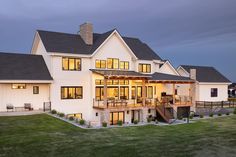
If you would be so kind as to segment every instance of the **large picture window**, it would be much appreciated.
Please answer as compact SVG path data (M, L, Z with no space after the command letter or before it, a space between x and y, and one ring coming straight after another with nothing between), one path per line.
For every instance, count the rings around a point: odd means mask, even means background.
M151 73L151 64L139 64L138 68L139 72L147 73Z
M79 58L69 58L63 57L62 60L62 68L63 70L74 71L80 71L81 69L81 59Z
M83 88L81 86L77 86L75 87L61 87L61 99L82 99L83 97Z
M211 88L211 97L217 97L218 95L218 89L216 88Z
M101 69L105 69L106 67L106 60L96 60L95 63L95 67Z
M107 61L107 68L110 69L119 69L119 59L113 58L108 58Z
M12 89L26 89L26 84L12 84Z

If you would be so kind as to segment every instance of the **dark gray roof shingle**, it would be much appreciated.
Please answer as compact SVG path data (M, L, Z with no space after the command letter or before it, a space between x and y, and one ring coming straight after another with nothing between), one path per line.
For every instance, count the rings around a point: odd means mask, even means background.
M72 34L48 31L38 30L38 32L47 51L48 52L68 53L75 54L84 54L89 55L93 53L107 38L115 29L114 29L107 32L101 34L97 33L93 33L93 45L87 45L83 40L79 34ZM122 37L126 43L134 53L135 55L138 59L149 60L161 60L161 58L146 44L140 41L139 39L135 38L126 37Z
M42 56L38 55L22 54L6 53L0 52L0 80L52 80L52 78L49 72Z
M167 74L155 72L155 73L150 76L152 76L150 80L161 81L181 81L188 82L192 82L195 80L192 80L188 77L186 77L174 75Z
M196 69L196 77L197 81L202 82L213 82L211 83L216 82L214 83L218 82L221 83L221 82L225 83L229 83L232 82L228 79L213 67L203 66L184 65L179 65L182 67L189 73L190 73L190 69Z

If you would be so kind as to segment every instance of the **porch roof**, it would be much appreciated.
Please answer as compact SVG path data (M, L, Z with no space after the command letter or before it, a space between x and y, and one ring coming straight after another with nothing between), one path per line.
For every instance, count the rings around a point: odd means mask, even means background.
M97 74L101 75L105 77L112 78L123 78L138 79L147 79L152 77L153 76L143 74L138 72L132 71L116 70L105 70L95 69L91 69L89 70Z
M174 75L167 74L155 72L155 73L150 76L152 76L149 80L149 82L153 82L168 83L194 83L194 80L193 80L188 77L186 77Z

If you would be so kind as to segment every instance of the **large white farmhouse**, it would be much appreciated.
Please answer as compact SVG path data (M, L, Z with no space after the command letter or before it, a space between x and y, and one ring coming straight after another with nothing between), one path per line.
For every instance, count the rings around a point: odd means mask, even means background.
M79 34L72 34L37 30L34 39L31 54L0 53L0 111L7 111L6 105L12 105L15 109L20 110L24 104L31 104L31 107L35 110L44 108L43 104L51 101L51 108L63 113L72 115L78 118L82 118L94 125L101 125L102 122L107 122L111 125L116 124L119 119L126 123L133 123L133 120L146 121L147 117L162 118L168 122L172 117L171 111L177 112L173 116L195 109L195 101L223 101L227 100L227 88L230 81L213 68L189 66L181 66L176 70L169 61L161 59L148 45L137 38L127 37L122 36L116 29L103 33L94 33L92 24L85 23L80 26ZM211 73L203 72L205 68L211 70ZM200 78L208 78L203 80Z

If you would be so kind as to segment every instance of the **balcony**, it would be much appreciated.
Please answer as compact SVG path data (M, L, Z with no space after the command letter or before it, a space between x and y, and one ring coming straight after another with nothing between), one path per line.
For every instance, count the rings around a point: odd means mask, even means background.
M154 108L158 105L164 104L168 104L168 107L175 105L176 106L190 106L192 105L192 101L191 97L187 96L176 96L175 101L173 101L173 97L168 97L168 96L166 97L162 97L161 101L160 101L156 98L149 98L131 99L114 99L116 98L111 99L111 98L107 100L107 101L106 105L103 100L99 100L93 99L93 108L98 109L140 109L144 107L153 108ZM142 101L145 100L144 102Z

